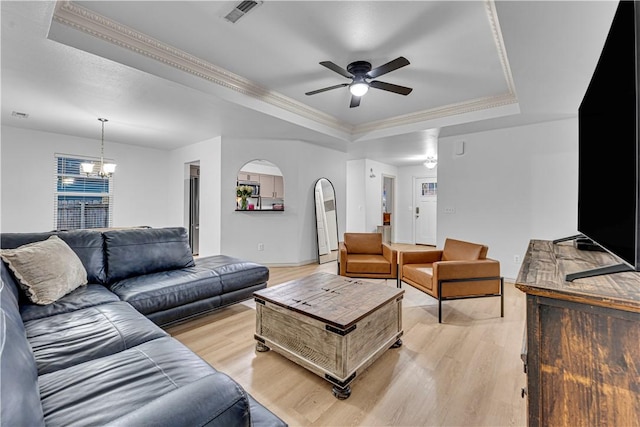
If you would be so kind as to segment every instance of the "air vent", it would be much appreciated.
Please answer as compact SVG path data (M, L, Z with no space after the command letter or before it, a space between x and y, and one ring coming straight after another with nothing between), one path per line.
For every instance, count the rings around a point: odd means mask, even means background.
M230 12L225 16L225 19L232 23L236 23L237 21L251 10L262 3L262 1L255 1L245 0L240 3Z

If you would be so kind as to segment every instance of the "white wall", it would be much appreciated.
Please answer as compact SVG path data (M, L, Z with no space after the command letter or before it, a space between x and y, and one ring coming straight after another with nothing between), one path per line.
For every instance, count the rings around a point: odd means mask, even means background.
M377 232L377 226L382 225L382 205L383 175L394 178L394 195L398 190L398 168L394 166L368 159L347 161L347 232ZM397 208L397 197L394 197L393 213ZM392 214L392 224L395 229L395 219Z
M174 150L169 153L169 158L167 210L168 219L171 223L184 226L188 229L189 224L188 211L184 209L189 197L185 181L188 177L186 163L200 162L200 201L199 256L206 256L221 253L221 196L220 192L221 182L221 166L222 162L221 153L222 146L221 137L217 137Z
M347 197L346 210L346 223L345 232L367 232L366 227L366 209L367 196L366 187L368 174L365 173L365 159L349 160L346 164L347 175L346 190ZM342 234L338 234L340 241L344 240Z
M264 140L228 138L222 137L222 147L221 204L221 252L227 255L239 257L270 265L299 265L317 261L317 253L314 193L315 182L322 177L329 179L335 186L339 233L343 233L345 221L346 154L341 152L294 140ZM284 211L235 211L236 203L235 192L237 173L244 164L255 159L266 160L276 165L282 172L285 186ZM264 250L258 251L258 243L264 244Z
M516 127L440 139L438 161L438 246L442 248L445 238L450 237L489 245L489 257L500 260L503 275L508 278L515 279L521 266L513 260L515 256L523 257L530 239L555 239L577 233L577 154L578 145L577 119L571 119L526 126ZM453 154L454 143L459 140L465 140L465 152L461 157ZM445 207L456 209L454 214L444 214Z
M22 232L47 231L54 228L54 218L55 164L54 159L56 153L95 157L100 157L100 140L2 126L1 133L2 142L1 175L2 222L0 228L4 232ZM169 159L168 152L114 143L105 140L105 157L115 160L118 166L114 178L114 198L113 227L146 225L156 227L177 225L171 223L167 214L167 175L161 172L167 169Z

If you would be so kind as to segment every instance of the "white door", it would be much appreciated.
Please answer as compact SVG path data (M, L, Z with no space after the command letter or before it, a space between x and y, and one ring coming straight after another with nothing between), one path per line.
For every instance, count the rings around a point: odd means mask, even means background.
M414 240L416 244L432 245L436 245L437 204L437 179L433 177L429 178L416 178L414 192L415 196L414 211L414 226Z

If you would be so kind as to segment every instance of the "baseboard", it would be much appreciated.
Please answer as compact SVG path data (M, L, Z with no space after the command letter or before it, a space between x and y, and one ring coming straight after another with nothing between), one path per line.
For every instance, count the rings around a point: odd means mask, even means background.
M315 258L311 260L302 261L295 263L259 263L267 267L298 267L311 264L318 264L318 260Z

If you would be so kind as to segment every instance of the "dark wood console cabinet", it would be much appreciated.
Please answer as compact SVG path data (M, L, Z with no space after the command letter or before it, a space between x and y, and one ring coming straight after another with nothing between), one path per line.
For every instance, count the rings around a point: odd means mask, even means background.
M619 263L617 259L605 252L583 251L574 248L571 242L554 244L550 241L532 240L529 245L515 287L526 293L527 309L525 369L527 379L526 392L528 399L528 426L640 426L640 274L635 272L614 274L580 279L570 282L565 281L566 274Z

